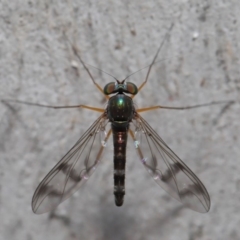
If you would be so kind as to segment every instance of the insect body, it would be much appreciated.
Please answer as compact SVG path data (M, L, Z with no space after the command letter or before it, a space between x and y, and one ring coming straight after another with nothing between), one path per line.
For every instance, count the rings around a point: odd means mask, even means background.
M129 125L133 118L135 110L133 103L132 98L123 93L136 94L137 92L137 87L132 83L126 83L123 81L121 82L117 81L117 83L108 83L104 89L105 94L110 94L118 92L117 94L111 97L108 102L107 109L107 115L111 125L113 135L114 153L114 188L115 202L117 206L121 206L123 204L123 200L125 192L125 170L126 154L127 138L129 129Z

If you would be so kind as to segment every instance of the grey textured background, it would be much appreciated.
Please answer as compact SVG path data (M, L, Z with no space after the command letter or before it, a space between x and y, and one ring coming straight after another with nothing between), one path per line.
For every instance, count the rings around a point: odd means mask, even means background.
M182 111L161 110L142 114L166 142L188 165L201 179L210 193L212 202L210 213L200 214L184 208L176 201L168 196L148 175L137 159L137 156L130 141L127 163L126 190L125 202L122 208L115 207L113 194L112 159L112 142L107 143L109 150L99 168L84 186L71 198L59 206L52 214L34 215L31 210L31 198L39 182L91 124L99 114L85 110L54 110L15 104L0 106L0 240L35 240L50 239L66 240L87 239L136 239L191 240L240 239L240 145L239 102L227 107L221 105ZM160 54L159 59L166 59L155 65L145 88L134 100L140 108L157 104L173 106L181 106L209 102L216 100L239 100L240 82L239 68L240 16L240 5L238 0L181 1L177 0L127 1L52 1L13 1L1 0L0 5L0 99L16 99L56 105L87 104L104 108L104 99L94 86L82 66L78 63L62 35L64 31L72 42L77 46L84 61L105 70L120 79L150 63L170 24L174 21L174 27ZM101 86L112 80L109 76L94 69L90 69L96 80ZM147 74L144 70L132 76L129 80L139 85Z

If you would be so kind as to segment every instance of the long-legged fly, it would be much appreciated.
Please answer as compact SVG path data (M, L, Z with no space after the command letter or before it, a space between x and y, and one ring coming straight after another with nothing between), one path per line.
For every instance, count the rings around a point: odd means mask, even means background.
M15 100L2 100L43 107L54 108L85 108L102 113L70 150L66 154L44 178L35 191L32 201L32 208L34 213L41 214L53 210L62 202L71 196L81 185L85 183L95 170L99 163L106 147L106 143L111 135L113 136L114 187L115 203L118 207L124 203L125 187L125 171L127 140L129 135L135 146L140 161L156 182L160 186L173 197L191 209L200 213L208 212L210 208L210 197L206 189L200 180L190 169L167 145L140 114L142 112L158 109L171 109L182 110L223 103L231 103L231 101L214 102L192 106L184 107L170 107L158 105L140 109L136 109L133 103L133 99L136 94L141 91L148 80L151 69L156 60L166 38L173 26L172 24L159 47L148 69L144 82L138 87L133 83L127 81L128 77L121 81L117 80L109 83L102 89L95 81L88 68L81 58L76 48L71 45L75 54L85 69L95 85L104 95L108 102L105 109L83 105L71 106L51 106ZM106 127L110 125L110 129Z

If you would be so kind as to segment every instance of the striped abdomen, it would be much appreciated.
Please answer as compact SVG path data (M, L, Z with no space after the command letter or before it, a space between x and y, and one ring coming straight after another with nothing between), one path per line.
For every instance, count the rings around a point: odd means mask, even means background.
M125 173L126 153L127 138L128 130L128 126L126 127L121 128L115 127L112 125L113 138L114 148L114 186L115 204L118 206L122 206L124 200L125 190Z

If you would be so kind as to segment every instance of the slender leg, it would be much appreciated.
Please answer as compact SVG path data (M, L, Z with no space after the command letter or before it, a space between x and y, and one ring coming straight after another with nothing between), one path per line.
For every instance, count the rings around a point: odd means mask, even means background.
M106 144L108 140L112 133L112 129L110 129L107 134L104 140L104 141ZM104 148L104 146L101 146L101 147L97 155L96 159L99 159L101 155Z
M16 100L1 100L1 102L6 103L12 102L17 103L28 105L41 107L57 109L70 108L83 108L102 113L106 110L105 109L92 107L91 106L81 105L65 106L57 106L47 105L35 103L28 102L24 101Z
M145 158L144 157L140 147L138 147L136 148L141 160ZM136 139L135 138L133 131L130 129L129 128L129 133L134 142L135 142Z
M221 104L232 104L236 101L216 101L212 102L203 104L194 105L192 106L178 107L173 107L163 106L157 105L159 106L153 106L145 108L137 109L137 113L144 112L152 110L161 109L159 108L164 109L181 110L191 109L196 108L207 106Z
M103 90L99 84L95 81L91 73L88 68L84 62L81 58L76 47L74 46L73 45L70 41L65 34L64 35L71 46L72 49L74 53L79 60L83 66L85 70L86 70L92 81L97 88L104 96L107 100L110 98L110 97L104 94Z
M166 38L167 38L167 37L169 33L172 29L174 24L172 23L168 31L165 35L164 38L161 43L157 51L157 52L154 57L152 62L149 66L148 71L145 78L144 82L139 86L138 91L139 93L140 91L144 86L147 82L150 74L150 72L157 58L159 53L161 50ZM135 95L130 96L133 98L134 98Z

